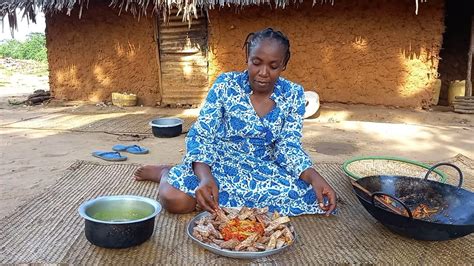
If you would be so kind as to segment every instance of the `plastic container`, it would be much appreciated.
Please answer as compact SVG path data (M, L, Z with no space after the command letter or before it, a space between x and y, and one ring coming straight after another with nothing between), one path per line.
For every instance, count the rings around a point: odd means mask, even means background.
M152 132L155 137L168 138L179 136L182 132L182 126L184 121L182 119L174 117L167 117L163 118L158 118L153 120L149 123L152 128Z

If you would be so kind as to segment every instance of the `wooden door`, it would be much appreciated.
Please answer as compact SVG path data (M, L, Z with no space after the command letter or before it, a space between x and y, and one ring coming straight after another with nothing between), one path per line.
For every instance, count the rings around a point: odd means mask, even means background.
M160 59L161 77L162 105L191 105L200 104L207 95L208 87L208 60L207 56L208 44L208 34L207 19L204 12L197 19L193 18L191 24L182 21L182 16L176 16L176 10L173 10L167 23L160 19L158 33L158 39Z

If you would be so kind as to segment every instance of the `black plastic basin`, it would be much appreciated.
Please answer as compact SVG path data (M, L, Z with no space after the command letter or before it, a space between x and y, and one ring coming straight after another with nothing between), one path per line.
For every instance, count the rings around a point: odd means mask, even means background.
M155 119L153 120L149 123L152 128L153 135L156 137L167 138L175 137L181 135L182 131L183 120L179 118L173 117L169 117L167 118L161 118Z

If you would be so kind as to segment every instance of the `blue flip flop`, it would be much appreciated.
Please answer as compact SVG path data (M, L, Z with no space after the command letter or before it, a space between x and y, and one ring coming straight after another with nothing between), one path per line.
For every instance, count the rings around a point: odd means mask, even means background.
M146 148L142 147L138 145L126 145L118 144L114 146L111 148L115 151L125 151L134 154L146 154L150 151Z
M91 153L95 157L108 161L123 161L127 159L127 156L122 156L119 152L115 151L96 151Z

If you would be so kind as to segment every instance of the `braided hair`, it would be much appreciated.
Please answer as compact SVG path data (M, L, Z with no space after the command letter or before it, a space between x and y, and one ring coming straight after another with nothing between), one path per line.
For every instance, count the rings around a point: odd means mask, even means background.
M246 63L248 60L251 50L257 46L262 40L267 39L271 39L277 41L285 47L286 49L285 57L283 61L283 69L286 69L287 64L290 58L290 43L288 38L285 34L280 31L276 31L271 28L267 28L260 31L248 34L245 40L243 47L246 52Z

